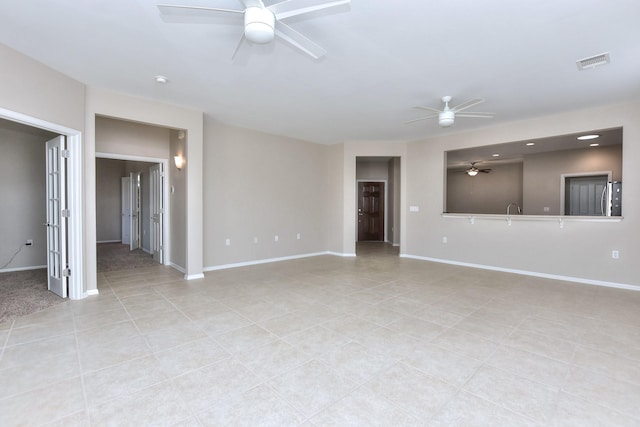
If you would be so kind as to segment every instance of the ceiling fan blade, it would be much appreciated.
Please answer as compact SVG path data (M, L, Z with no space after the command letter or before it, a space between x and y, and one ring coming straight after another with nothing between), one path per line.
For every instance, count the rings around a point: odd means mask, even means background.
M277 20L276 23L275 34L290 44L304 52L315 59L318 59L322 57L326 54L326 50L289 26Z
M232 61L234 60L240 48L243 44L245 40L245 38L244 33L243 33L238 43L237 44L232 56Z
M479 113L472 112L468 112L470 113L456 113L457 118L458 117L465 117L486 118L493 118L495 115L495 113L487 113L481 112L483 113L477 112Z
M269 8L278 20L313 12L350 3L350 0L286 0L267 7Z
M263 8L265 7L263 2L261 1L263 0L239 0L244 4L245 8L256 7Z
M437 114L433 114L435 115L431 115L424 117L407 121L404 122L404 124L407 124L419 121L425 120L430 118L437 117Z
M220 16L220 13L226 13L243 14L244 10L236 10L212 8L193 6L158 4L157 6L160 12L161 17L165 22L176 23L190 23L207 22L203 19L212 18L216 18Z
M481 103L485 101L486 100L479 98L475 98L477 99L472 99L464 102L454 107L449 108L456 113L464 110L473 106Z
M426 110L434 112L439 114L440 113L443 111L434 108L423 106L416 106L412 108ZM434 116L429 116L432 117Z

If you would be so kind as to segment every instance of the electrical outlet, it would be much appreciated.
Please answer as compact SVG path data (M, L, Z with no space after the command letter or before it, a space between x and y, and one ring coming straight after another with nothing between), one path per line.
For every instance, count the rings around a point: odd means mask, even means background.
M299 241L301 238L301 233L297 233L296 237Z
M33 239L29 239L27 240L25 245L28 246L32 246L33 244Z
M228 237L225 241L226 246L230 246L231 245L231 241Z
M274 241L277 242L279 241L279 236L277 235L274 236Z
M253 239L253 243L256 244L258 243L258 237L254 237Z
M448 243L448 238L445 236L443 236L442 239L442 243L444 244Z
M619 259L620 255L618 250L612 250L612 251L611 255L612 259Z

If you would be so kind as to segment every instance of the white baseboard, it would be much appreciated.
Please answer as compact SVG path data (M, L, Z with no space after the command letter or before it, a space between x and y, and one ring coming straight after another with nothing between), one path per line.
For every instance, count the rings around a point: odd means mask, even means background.
M0 270L0 273L4 273L22 271L33 270L47 268L47 265L41 265L39 266L29 266L25 267L9 268Z
M205 272L209 271L213 271L234 268L256 265L290 260L312 257L323 255L338 255L337 253L327 252L319 252L315 253L311 253L289 256L257 260L237 263L228 264L216 266L210 266L203 269Z
M186 274L186 270L182 267L173 263L169 262L168 266L169 265L172 268L184 274L185 272Z
M184 279L187 280L191 280L202 279L204 278L204 274L202 273L198 274L188 275L185 274Z
M95 290L88 290L86 293L87 296L92 296L99 295L99 290L97 289L93 289Z
M434 262L454 265L510 273L551 279L565 281L587 284L592 285L640 291L640 286L635 285L604 281L568 276L557 275L523 270L484 265L436 258L418 256L406 254L400 254L400 257Z
M325 254L342 257L356 257L356 253L342 253L330 251L326 251Z

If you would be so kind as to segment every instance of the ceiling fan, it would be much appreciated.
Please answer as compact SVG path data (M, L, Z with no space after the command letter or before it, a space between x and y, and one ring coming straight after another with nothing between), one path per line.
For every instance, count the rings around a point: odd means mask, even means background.
M225 14L244 14L244 32L237 45L232 57L234 58L245 39L255 44L268 44L277 36L315 59L319 59L327 53L324 49L282 21L284 19L338 6L349 4L351 0L285 0L266 7L262 0L238 0L246 7L241 10L213 8L197 6L158 4L158 8L162 17L165 22L199 22L200 19Z
M488 173L493 169L487 168L480 169L475 167L475 165L479 162L471 162L471 167L465 170L464 172L468 174L470 176L475 176L479 173Z
M427 119L438 116L438 123L443 127L448 127L454 124L455 118L456 116L461 117L492 118L496 113L480 112L466 112L467 109L485 101L484 99L478 98L466 101L454 107L449 107L449 103L453 97L450 96L445 96L441 98L445 105L442 110L424 106L417 106L413 108L431 111L435 113L428 116L404 122L406 124Z

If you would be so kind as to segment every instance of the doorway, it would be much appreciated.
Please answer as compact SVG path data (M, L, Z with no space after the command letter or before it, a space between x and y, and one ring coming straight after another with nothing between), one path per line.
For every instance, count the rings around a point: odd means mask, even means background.
M167 249L169 241L167 228L169 211L167 202L168 194L164 171L168 160L106 153L96 153L96 241L98 245L97 262L99 272L110 271L123 268L156 264L168 265Z
M58 281L55 286L62 296L72 299L80 299L86 296L83 287L84 263L82 248L83 237L82 182L82 165L81 132L76 130L5 109L0 109L0 118L15 125L28 129L43 131L49 133L49 137L42 137L42 153L50 147L45 147L45 142L50 138L51 134L58 135L57 153L55 161L65 166L50 174L56 177L55 183L58 193L51 199L53 204L45 202L45 206L53 207L57 220L56 226L64 223L65 227L55 227L55 233L48 233L47 239L57 239L47 245L45 259L49 259L52 254L56 254L59 249L63 249L67 261L60 260L52 265L45 261L49 275L53 274ZM39 226L50 224L44 208L39 214L41 218ZM38 166L30 164L25 166L26 170L31 170L35 167L46 168L45 164ZM6 222L15 226L15 216L12 221ZM67 145L62 149L62 140ZM29 247L34 244L23 243ZM43 179L41 187L46 183ZM24 216L30 212L24 212Z

